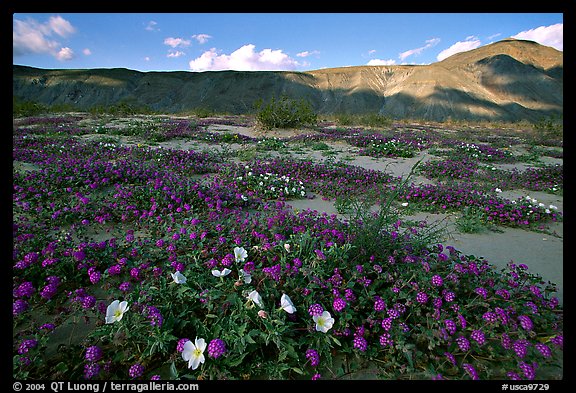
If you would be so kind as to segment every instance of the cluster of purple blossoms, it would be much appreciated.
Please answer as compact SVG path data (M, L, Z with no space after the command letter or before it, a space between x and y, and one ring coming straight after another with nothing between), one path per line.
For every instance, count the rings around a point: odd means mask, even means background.
M224 341L218 338L211 340L207 348L208 352L208 356L214 359L216 359L223 355L227 350L226 346Z
M515 341L512 345L512 347L517 356L522 359L526 356L529 344L528 340L520 339Z
M424 292L418 292L416 297L416 301L419 303L424 304L428 301L428 295Z
M34 294L35 290L34 285L30 282L22 282L17 289L13 291L13 296L18 298L25 297L30 297Z
M92 362L96 362L103 358L103 352L101 348L97 346L91 346L86 349L85 358L87 361Z
M101 273L94 267L90 267L88 270L89 279L92 284L95 284L99 282L101 278Z
M147 306L145 309L145 313L147 318L152 326L156 326L161 327L163 322L163 317L159 309L153 306Z
M28 303L25 301L21 299L17 299L13 304L13 316L16 316L24 312L28 307Z
M132 365L129 370L129 376L133 379L135 379L141 377L143 374L145 369L144 366L138 363L135 363L137 364Z
M452 365L457 366L456 360L454 356L449 352L445 352L444 354L448 360Z
M305 354L305 356L308 360L309 361L311 366L314 367L318 366L320 361L320 357L318 353L315 349L308 349Z
M333 302L333 307L335 311L339 312L343 311L347 304L345 300L340 297L336 297Z
M187 342L191 340L188 338L182 338L178 341L177 346L177 348L176 348L178 352L182 352L184 350L184 346L186 343Z
M464 363L462 366L464 369L470 376L473 380L479 380L479 377L477 372L474 367L470 364L468 363Z
M84 367L84 378L87 379L91 379L97 376L100 372L101 368L99 364L97 363L86 363Z
M374 306L374 310L378 312L379 311L384 311L386 308L386 304L384 300L381 297L377 296L375 298Z
M33 339L26 339L28 340L23 340L18 349L18 353L21 354L27 353L29 350L37 346L38 342L37 340Z
M526 379L530 380L534 380L535 378L536 363L535 362L532 366L524 362L519 362L519 366L523 373Z
M262 271L276 281L280 281L281 275L281 266L282 265L278 264L273 266L263 268Z
M452 335L456 333L457 327L455 322L451 320L445 320L444 322L447 330L450 335Z
M483 318L486 322L491 323L495 323L497 320L497 316L495 313L491 312L487 312L483 314Z
M518 319L522 328L528 331L532 330L533 328L533 323L529 316L523 315L522 315L518 317Z
M394 344L394 342L391 338L391 337L390 333L383 333L379 338L380 345L384 347L387 346L391 346L391 348Z
M308 311L311 317L312 316L320 316L324 312L324 308L319 304L315 303L315 304L310 305Z
M434 275L431 280L433 286L439 287L443 285L443 280L441 276L439 275Z
M470 344L468 340L463 336L461 336L457 338L456 341L460 349L464 352L468 351L470 348Z
M381 323L382 328L387 331L389 331L391 328L393 320L393 318L384 318Z
M475 289L475 293L482 297L484 299L486 299L488 294L487 290L485 288L479 287Z
M477 342L480 346L484 344L485 342L485 336L482 330L474 330L471 334L471 338Z
M535 348L546 358L550 358L552 355L551 349L545 344L543 343L537 343L536 345L535 343Z
M366 351L367 347L367 340L363 337L360 335L358 335L356 334L353 340L353 347L363 352Z
M45 279L49 283L45 286L44 286L40 292L40 296L44 299L48 300L52 298L57 292L60 281L61 281L59 277L55 276L50 276Z

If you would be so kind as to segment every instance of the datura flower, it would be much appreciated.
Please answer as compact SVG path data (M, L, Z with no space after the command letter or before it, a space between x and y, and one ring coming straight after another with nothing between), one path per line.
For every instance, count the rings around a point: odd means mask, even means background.
M317 316L313 316L313 319L316 324L316 330L325 333L333 326L334 322L334 318L332 318L330 313L328 311L324 311L321 315Z
M207 346L206 341L202 338L196 338L194 343L190 340L185 343L183 349L182 354L182 358L186 361L188 361L188 368L192 368L194 371L200 364L205 362L204 352Z
M261 308L264 308L260 294L255 290L254 290L248 294L247 298L252 301L256 304Z
M243 269L240 269L240 273L242 278L243 276L244 283L247 284L251 283L252 279L252 278L251 274L247 272Z
M295 312L297 310L296 309L288 295L284 294L281 297L281 306L287 313L291 314Z
M218 270L212 270L211 272L213 276L218 277L223 277L229 274L231 271L230 269L224 268L224 269L220 271Z
M121 320L124 314L129 308L126 301L121 302L118 300L114 300L107 308L105 320L106 324L110 324Z
M244 262L248 255L246 250L242 247L235 247L234 250L234 254L236 262Z
M171 273L171 275L175 283L179 284L183 284L186 283L187 280L185 276L178 271L175 272L177 273Z

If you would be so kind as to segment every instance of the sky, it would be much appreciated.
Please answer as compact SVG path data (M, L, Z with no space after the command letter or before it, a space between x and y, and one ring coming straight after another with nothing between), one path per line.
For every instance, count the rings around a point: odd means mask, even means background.
M530 40L563 51L563 13L507 13L13 13L13 64L52 69L125 68L140 71L179 71L198 72L228 70L251 71L306 71L328 68L368 65L423 65L440 61L456 53L471 50L509 37Z

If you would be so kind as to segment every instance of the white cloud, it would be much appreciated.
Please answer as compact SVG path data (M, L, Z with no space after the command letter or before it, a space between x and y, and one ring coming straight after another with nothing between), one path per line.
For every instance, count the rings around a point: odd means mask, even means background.
M192 41L181 38L179 38L169 37L164 40L164 44L165 44L172 47L172 48L181 47L186 47L190 45Z
M414 55L418 55L423 51L436 45L440 42L440 38L431 38L433 39L426 40L426 45L421 47L409 50L406 51L399 54L399 56L400 60L404 60L407 57Z
M370 56L376 53L376 51L377 50L373 49L368 51L368 55Z
M152 59L148 56L147 56L143 58L145 59L144 60L147 62L151 60Z
M59 16L52 16L46 23L41 23L34 19L29 18L24 21L16 19L13 20L13 55L17 56L29 54L48 54L60 60L68 60L73 53L71 49L63 47L61 43L51 38L55 35L65 38L75 33L76 29L66 20Z
M207 34L195 34L197 35L193 35L192 38L196 39L200 44L204 44L213 36L211 36Z
M493 34L487 37L487 39L491 40L501 35L501 33L495 33L497 34Z
M84 48L86 49L82 49L84 50L82 51L84 55L88 56L92 54L91 50L88 48Z
M396 63L396 61L392 59L387 60L377 59L372 59L366 64L371 66L386 65L395 65Z
M57 52L56 58L61 61L65 61L70 60L73 58L74 58L74 54L73 50L68 47L62 47L58 53Z
M259 52L255 52L255 45L251 44L247 44L228 55L226 54L218 54L217 50L213 48L205 52L199 57L189 62L189 66L192 71L208 71L227 70L250 71L267 71L292 70L302 65L280 50L264 49Z
M314 55L318 55L321 53L317 50L312 50L314 51L306 51L300 52L295 55L298 57L306 57Z
M477 37L473 36L468 36L465 41L459 41L454 44L448 48L440 52L437 56L437 60L439 61L443 60L448 57L460 52L468 51L476 48L481 45L481 41Z
M513 38L534 41L543 45L552 47L560 51L563 51L563 23L553 24L555 25L545 26L541 26L537 28L521 32L511 37Z
M159 31L160 29L156 27L158 23L154 21L149 21L146 27L145 26L145 30L150 31Z
M185 52L179 51L170 51L167 56L167 57L172 58L176 58L185 55Z

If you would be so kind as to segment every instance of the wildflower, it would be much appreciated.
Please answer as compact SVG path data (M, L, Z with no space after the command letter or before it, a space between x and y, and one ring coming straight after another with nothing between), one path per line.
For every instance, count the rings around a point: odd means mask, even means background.
M85 358L87 360L91 362L95 362L99 361L102 357L103 353L101 348L97 346L91 346L86 349Z
M391 338L391 337L390 333L383 333L379 338L380 345L384 347L387 346L391 346L391 348L394 344L394 342Z
M196 338L194 343L190 340L185 343L182 353L182 358L186 361L188 361L188 368L192 368L194 371L200 364L205 362L204 352L206 348L206 344L204 338Z
M426 293L424 292L418 292L417 296L416 297L416 301L419 303L424 304L428 301L428 297Z
M134 379L142 376L144 372L144 366L141 365L141 364L135 363L137 364L132 365L129 370L129 376Z
M17 299L13 304L13 316L15 316L22 313L23 312L28 308L28 303L25 301L21 299Z
M187 280L185 276L178 271L174 272L176 273L171 273L171 275L175 283L179 284L183 284L186 283Z
M535 377L535 367L532 366L524 362L520 362L519 366L522 371L527 380L533 380Z
M536 345L535 343L535 348L546 358L550 358L552 355L552 353L549 347L545 344L541 343L537 343Z
M264 307L262 301L262 299L259 293L255 290L254 290L248 294L247 298L253 302L261 308L263 308Z
M264 319L266 319L268 317L268 313L267 312L263 310L259 310L258 312L258 316Z
M522 315L518 317L518 319L520 322L521 327L527 331L532 330L533 326L533 322L532 321L529 317L525 315Z
M244 262L248 255L246 250L242 247L235 247L234 250L234 255L236 262Z
M431 280L433 286L437 286L438 287L443 285L443 280L441 276L439 275L434 275Z
M462 366L465 370L471 377L474 380L478 380L479 378L477 372L472 365L468 363L464 363Z
M106 316L105 320L107 324L113 323L122 319L124 314L129 308L126 301L121 302L118 300L114 300L107 308L106 312Z
M445 320L445 325L448 332L451 335L455 334L457 327L455 322L451 320Z
M319 363L320 362L320 358L318 352L314 349L308 349L306 352L305 357L309 360L310 364L312 367L316 367Z
M324 311L320 316L313 316L313 319L316 324L316 330L325 333L333 326L334 322L334 318L332 318L330 313L328 311Z
M526 356L528 347L529 344L527 340L521 339L515 341L512 345L514 351L518 357L522 359Z
M212 275L216 277L224 277L228 275L231 271L230 269L226 268L224 268L224 269L220 271L216 269L211 271Z
M463 336L461 336L457 338L456 341L460 349L464 352L468 351L470 349L470 345L468 340Z
M363 352L365 352L367 348L367 342L365 338L359 335L355 335L355 336L353 340L353 347Z
M474 330L471 334L471 338L476 341L479 345L483 345L485 341L485 336L482 330Z
M190 341L190 339L188 338L183 338L179 340L177 344L177 348L176 348L178 352L182 352L184 350L184 346L186 342Z
M87 379L91 379L97 376L100 372L100 365L96 363L89 363L84 366L84 378Z
M336 297L333 302L333 307L335 311L341 312L346 306L346 301L340 297Z
M497 321L497 317L495 313L491 312L487 312L483 314L483 318L486 322L490 323L494 323Z
M18 352L20 354L28 353L29 349L36 347L38 343L38 341L34 339L29 339L27 340L23 340L19 347Z
M324 311L324 307L317 303L315 303L308 307L308 313L309 313L311 317L318 316L322 315L322 314Z
M311 379L312 380L319 380L321 378L321 374L319 373L317 373L313 375Z
M296 309L288 295L284 294L281 297L281 306L284 310L290 314L294 313L296 310Z
M374 303L374 310L377 311L384 311L386 308L386 304L384 300L381 297L377 296Z
M208 350L208 356L212 358L216 359L224 354L227 350L226 346L224 341L218 338L210 341L207 348Z
M240 274L242 278L243 276L244 283L247 284L251 283L252 279L252 278L251 274L244 269L240 269Z
M449 361L455 366L457 365L455 357L449 352L445 352L444 354Z
M393 320L393 318L389 317L388 318L384 318L381 323L382 328L387 331L389 331L391 328Z

